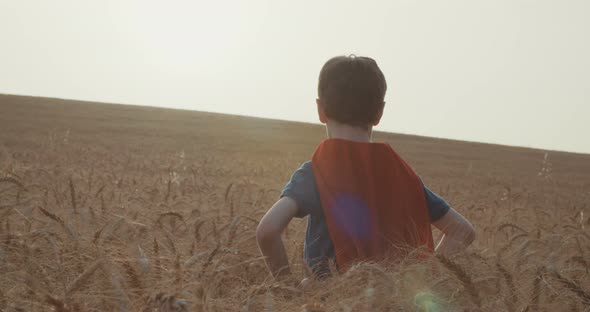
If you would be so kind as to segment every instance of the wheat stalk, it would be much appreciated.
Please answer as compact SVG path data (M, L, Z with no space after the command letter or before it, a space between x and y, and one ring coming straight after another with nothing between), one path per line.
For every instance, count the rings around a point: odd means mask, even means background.
M159 281L161 277L161 273L162 269L161 267L160 250L158 242L156 238L154 238L153 241L153 249L154 267L154 271L155 279Z
M174 281L175 289L178 294L183 287L183 269L181 264L180 255L176 255L174 266Z
M231 246L235 238L238 227L241 221L241 219L239 216L235 216L237 217L234 217L229 227L227 243L228 246Z
M164 233L164 237L167 239L165 241L167 246L170 250L173 255L177 255L177 250L176 245L173 240L170 233L167 230L163 229L162 228L162 232Z
M75 187L73 181L71 177L70 176L69 183L70 195L72 208L75 215L78 214L77 208L76 195Z
M203 276L211 263L213 259L220 249L221 245L217 245L215 249L213 249L209 255L206 261L203 265L200 274L199 272L199 277Z
M590 306L590 293L589 293L576 283L563 276L556 270L551 270L550 272L560 283L565 288L580 298L585 305Z
M75 279L68 287L66 291L66 295L65 296L66 298L70 296L75 292L81 288L88 282L90 278L98 268L102 266L104 260L100 259L99 259L86 268L86 270Z
M539 267L536 272L535 275L533 282L533 291L531 295L531 305L535 308L539 307L539 303L541 298L541 284L542 276L545 271L544 267Z
M116 296L114 298L118 304L118 310L122 312L129 312L131 304L127 295L123 289L121 284L120 277L121 276L115 275L111 269L110 264L105 262L100 266L106 276L111 288L114 290Z
M21 189L26 189L23 183L21 182L15 178L13 177L7 176L5 177L0 177L0 183L9 183L15 185Z
M481 307L481 300L475 286L466 271L462 269L459 265L449 259L439 254L436 257L447 269L456 276L459 281L463 284L464 288L470 296L471 300L476 306Z
M516 306L518 302L517 291L514 282L510 273L498 262L497 261L496 266L498 270L501 274L505 281L508 287L510 292L509 296L505 297L504 300L509 311L514 311L516 310Z

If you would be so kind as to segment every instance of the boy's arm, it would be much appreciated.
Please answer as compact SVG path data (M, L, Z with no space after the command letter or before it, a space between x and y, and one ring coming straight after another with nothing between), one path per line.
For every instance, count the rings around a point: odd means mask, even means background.
M444 256L448 256L463 250L473 242L475 238L475 231L471 223L467 220L459 213L453 209L451 207L448 212L440 219L432 223L433 225L443 232L443 236L435 249L436 252Z
M261 220L256 231L256 238L260 250L265 259L266 264L274 277L284 276L290 274L288 259L281 237L283 231L291 220L297 214L297 205L295 201L288 197L283 197L277 201Z

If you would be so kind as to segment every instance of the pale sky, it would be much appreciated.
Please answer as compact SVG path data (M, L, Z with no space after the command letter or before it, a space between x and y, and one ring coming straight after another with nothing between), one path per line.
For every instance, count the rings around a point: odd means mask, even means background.
M18 94L191 109L311 122L317 122L315 107L317 77L322 64L332 56L352 53L375 58L385 74L388 84L385 115L377 130L465 140L590 153L590 0L468 0L290 1L266 0L232 1L28 0L0 0L0 93Z

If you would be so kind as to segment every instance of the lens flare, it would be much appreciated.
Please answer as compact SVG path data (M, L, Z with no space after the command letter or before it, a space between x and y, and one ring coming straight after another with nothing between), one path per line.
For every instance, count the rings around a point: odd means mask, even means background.
M419 311L428 312L436 312L443 311L442 307L439 303L435 295L428 291L420 292L414 296L414 302L417 307Z
M357 195L353 194L344 193L336 196L333 206L337 209L333 216L334 224L338 229L359 240L367 240L371 238L371 230L374 226L369 214L368 213L369 209L363 199Z

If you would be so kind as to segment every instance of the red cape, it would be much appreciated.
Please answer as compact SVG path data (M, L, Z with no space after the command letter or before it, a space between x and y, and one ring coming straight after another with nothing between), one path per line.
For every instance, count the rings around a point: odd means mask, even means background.
M433 251L433 241L429 216L423 185L419 178L410 167L388 144L355 142L341 139L328 139L318 146L312 158L312 166L323 209L335 250L337 264L341 271L348 269L354 262L365 261L376 261L400 258L416 247L425 247L429 251Z

